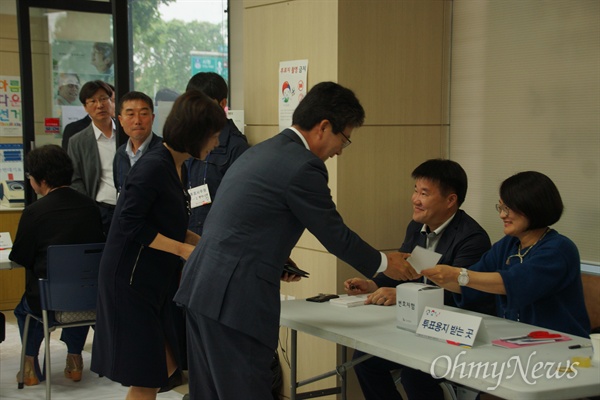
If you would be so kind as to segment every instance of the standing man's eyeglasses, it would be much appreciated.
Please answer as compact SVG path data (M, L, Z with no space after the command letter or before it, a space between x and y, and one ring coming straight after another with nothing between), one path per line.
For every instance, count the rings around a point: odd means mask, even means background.
M346 148L347 147L352 143L349 137L346 136L343 132L339 132L343 137L345 140L342 145L342 149Z

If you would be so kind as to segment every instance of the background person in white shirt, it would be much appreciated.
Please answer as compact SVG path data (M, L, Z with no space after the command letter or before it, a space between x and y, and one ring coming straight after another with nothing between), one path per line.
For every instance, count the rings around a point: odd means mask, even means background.
M107 234L116 202L116 191L113 176L113 162L116 151L116 127L113 119L114 111L114 103L112 99L113 91L107 83L99 80L86 82L81 89L79 98L89 116L92 120L91 124L83 130L75 135L69 140L68 153L74 163L74 171L72 183L72 187L94 199L99 207L102 217L105 233Z

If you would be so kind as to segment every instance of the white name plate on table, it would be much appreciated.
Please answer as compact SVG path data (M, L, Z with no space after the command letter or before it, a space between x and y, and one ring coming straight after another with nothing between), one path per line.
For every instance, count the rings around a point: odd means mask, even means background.
M472 347L478 334L482 325L482 317L468 315L439 308L426 307L423 312L421 319L416 332L417 335L434 339L463 347ZM480 336L483 336L483 332L480 332Z

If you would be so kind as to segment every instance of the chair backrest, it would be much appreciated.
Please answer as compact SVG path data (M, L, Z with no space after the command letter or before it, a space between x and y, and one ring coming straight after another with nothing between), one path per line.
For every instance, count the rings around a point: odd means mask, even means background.
M93 243L91 244L57 245L49 246L47 250L47 279L39 279L42 310L65 311L84 311L96 309L96 303L99 265L105 243Z

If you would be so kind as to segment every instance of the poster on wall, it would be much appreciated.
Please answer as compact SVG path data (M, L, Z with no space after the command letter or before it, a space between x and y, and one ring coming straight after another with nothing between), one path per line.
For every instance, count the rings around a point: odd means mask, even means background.
M0 181L7 181L5 180L14 181L24 181L23 149L23 144L0 144Z
M279 127L280 131L291 126L293 113L298 104L306 94L307 72L308 60L296 60L292 61L281 61L279 67L279 85L278 89L279 119Z
M102 80L112 85L114 84L113 47L112 43L85 41L61 40L54 40L51 44L52 69L54 105L53 110L53 116L60 117L63 113L63 107L80 107L83 111L83 107L79 99L79 91L86 82L94 80ZM66 125L63 120L62 126Z
M22 136L22 119L21 96L20 76L0 76L0 137L9 137L13 136L18 137Z

